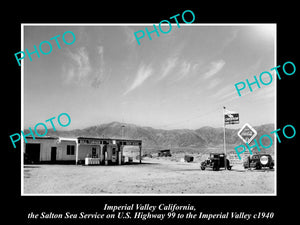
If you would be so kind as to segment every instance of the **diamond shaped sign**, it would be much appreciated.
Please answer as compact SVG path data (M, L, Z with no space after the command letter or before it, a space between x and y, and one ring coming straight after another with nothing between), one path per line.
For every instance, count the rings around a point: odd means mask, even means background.
M245 143L246 143L250 144L252 140L256 137L257 133L256 130L247 123L239 130L238 135L243 141Z

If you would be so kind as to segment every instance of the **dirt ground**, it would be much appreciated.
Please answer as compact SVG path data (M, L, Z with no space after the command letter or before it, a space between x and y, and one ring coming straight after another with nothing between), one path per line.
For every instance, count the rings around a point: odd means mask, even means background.
M221 171L204 170L200 170L199 163L194 163L178 162L162 158L145 158L142 164L138 164L111 166L51 165L24 165L24 194L205 194L274 194L275 182L275 174L274 170L247 170L243 169L242 165L233 165L232 171L219 170Z

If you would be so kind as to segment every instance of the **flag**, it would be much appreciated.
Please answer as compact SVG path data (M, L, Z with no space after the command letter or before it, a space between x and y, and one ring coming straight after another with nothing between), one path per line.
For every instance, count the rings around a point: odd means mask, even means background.
M227 110L227 108L226 110L224 106L224 119L225 125L234 124L239 124L239 113Z

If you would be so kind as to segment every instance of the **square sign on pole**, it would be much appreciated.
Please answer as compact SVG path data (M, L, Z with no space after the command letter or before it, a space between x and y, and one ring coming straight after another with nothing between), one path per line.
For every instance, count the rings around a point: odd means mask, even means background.
M226 113L224 114L225 118L224 117L225 121L225 125L234 124L239 124L239 114L237 113Z
M238 135L242 140L243 142L247 144L247 143L250 144L252 140L256 137L257 133L255 129L247 123L239 130Z

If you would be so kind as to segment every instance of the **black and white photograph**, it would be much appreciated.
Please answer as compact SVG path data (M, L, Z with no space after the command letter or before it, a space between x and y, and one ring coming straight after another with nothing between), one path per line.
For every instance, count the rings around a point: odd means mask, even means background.
M68 224L77 225L98 224L292 224L297 218L297 196L296 183L298 170L297 137L297 65L296 6L287 2L266 4L251 2L247 3L215 2L208 4L199 3L198 7L184 6L174 2L165 6L151 2L102 4L97 2L38 4L24 2L7 7L3 22L4 51L3 96L5 101L2 105L6 130L5 136L7 147L3 149L1 178L4 207L2 219L14 224L42 225L47 224Z
M113 194L190 195L276 195L276 160L275 134L270 134L276 128L276 71L270 69L276 67L276 24L171 24L166 23L158 25L146 24L64 24L22 24L25 57L21 60L23 77L23 130L25 135L22 146L23 162L22 191L24 195L107 195ZM250 150L241 148L246 145L237 133L247 122L259 137L266 134L271 135L255 143L248 140ZM229 120L234 114L238 117L238 121Z

